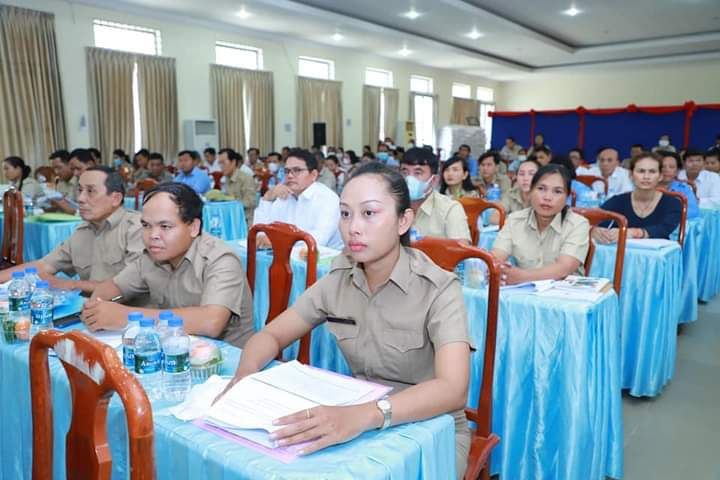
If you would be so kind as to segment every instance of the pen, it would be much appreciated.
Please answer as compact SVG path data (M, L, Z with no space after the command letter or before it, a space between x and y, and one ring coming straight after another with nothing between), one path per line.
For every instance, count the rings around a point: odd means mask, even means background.
M123 297L123 295L118 295L108 300L111 302L116 302L122 299Z
M615 220L611 220L609 224L606 228L608 230L609 230L613 227L614 221Z

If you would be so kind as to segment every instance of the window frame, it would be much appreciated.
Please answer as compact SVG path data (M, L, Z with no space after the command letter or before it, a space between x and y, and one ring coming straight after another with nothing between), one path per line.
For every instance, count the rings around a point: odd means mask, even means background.
M495 104L495 96L494 98L495 91L493 88L481 86L476 86L475 98L479 101L488 104ZM481 91L490 92L490 99L480 94Z
M322 58L316 57L302 56L298 56L298 75L310 78L314 78L324 80L335 80L335 63L333 60ZM318 76L308 75L301 72L301 68L300 66L303 61L327 64L328 68L328 78Z
M381 88L394 88L394 75L392 70L388 70L372 67L365 67L365 75L364 84L366 85L373 86ZM380 74L384 74L389 81L387 84L380 85L372 83L368 83L367 76L369 72L374 72Z
M410 79L410 91L414 93L424 94L428 95L432 95L434 92L434 79L431 77L421 75L411 74ZM425 81L430 88L426 90L419 90L413 89L413 80Z
M215 60L216 64L235 68L240 68L252 70L262 70L264 66L263 48L262 48L222 41L215 41ZM226 63L222 63L218 61L218 47L240 51L251 52L255 54L256 63L255 67L239 65L233 65Z
M472 90L472 85L459 82L452 82L451 95L454 98L473 99ZM467 90L467 95L456 95L456 88L458 89L462 88Z
M95 47L140 54L156 56L162 55L162 39L160 30L152 28L135 25L109 21L95 18L97 19L93 19L93 43ZM154 47L155 53L137 52L139 51L123 49L116 46L105 46L97 44L97 27L102 27L113 28L121 30L146 33L154 35Z

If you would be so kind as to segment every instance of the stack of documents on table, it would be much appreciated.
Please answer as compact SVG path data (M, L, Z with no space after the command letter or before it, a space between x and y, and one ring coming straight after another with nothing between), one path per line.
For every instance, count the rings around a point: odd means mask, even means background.
M505 285L500 288L501 292L505 292L532 293L538 294L543 292L553 287L554 281L552 280L536 280L538 281L525 282L517 284L511 285Z
M204 422L232 434L249 440L270 449L276 449L275 443L269 438L268 434L285 427L273 425L273 421L282 417L321 405L330 406L354 405L379 399L390 391L391 387L384 386L304 365L296 361L291 361L246 377L233 386L205 415Z
M596 277L586 277L571 275L564 280L554 282L551 288L539 293L539 295L557 298L563 298L575 300L596 301L612 288L612 285L608 279Z
M654 250L658 250L672 245L676 245L677 241L673 240L663 239L627 239L626 244L627 248L632 248Z

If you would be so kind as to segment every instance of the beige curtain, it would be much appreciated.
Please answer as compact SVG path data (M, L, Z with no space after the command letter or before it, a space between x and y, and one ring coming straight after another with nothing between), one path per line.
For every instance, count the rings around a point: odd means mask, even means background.
M467 117L479 117L480 109L480 104L477 100L453 97L451 119L450 123L458 125L467 125Z
M342 82L314 79L303 77L298 77L297 90L297 105L298 145L307 148L313 144L313 122L324 122L326 126L326 139L327 145L336 146L342 146L343 135L342 124Z
M54 26L54 18L52 14L4 5L0 5L0 157L15 155L21 156L29 165L36 166L46 164L48 156L53 150L67 147L65 119Z
M160 152L165 158L170 159L174 157L178 150L178 119L176 71L174 58L140 55L136 57L137 64L141 130L142 134L142 145L152 151Z
M211 79L213 102L215 114L218 124L219 148L232 148L241 152L245 152L245 147L243 95L243 80L238 69L217 65L211 65Z
M385 103L384 112L384 117L385 135L391 137L396 144L400 143L396 137L397 133L399 98L399 93L398 89L390 88L384 88L384 99Z
M369 146L374 150L379 139L380 131L381 94L381 88L378 87L365 85L363 88L363 140L364 144Z
M91 47L86 47L90 125L92 146L100 149L105 159L111 159L111 152L115 149L120 148L128 152L133 150L134 142L133 97L133 72L136 58L135 54Z
M252 147L258 147L263 154L274 151L274 97L273 76L272 72L253 70L239 70L243 79L244 91L243 101L244 105L245 117L249 125L246 149Z

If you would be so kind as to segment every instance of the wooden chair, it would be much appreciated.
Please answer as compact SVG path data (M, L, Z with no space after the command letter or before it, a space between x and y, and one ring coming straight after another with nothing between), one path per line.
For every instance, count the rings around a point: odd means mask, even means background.
M481 382L480 397L477 409L466 408L465 412L469 421L475 422L477 426L472 435L467 468L463 480L489 479L489 462L491 450L500 442L500 438L492 432L492 409L495 354L499 303L500 271L499 266L490 253L480 248L468 246L456 240L427 237L411 244L411 246L426 253L437 265L446 270L453 271L458 263L468 258L478 258L485 262L488 270L489 282L486 338L484 354L483 372Z
M679 226L678 237L678 241L681 248L683 248L686 231L687 218L688 214L688 201L685 195L679 192L673 192L663 188L656 189L664 194L677 198L680 201L682 206L681 213L681 218Z
M124 368L116 352L110 347L80 331L62 332L55 329L38 333L33 339L29 348L33 435L32 444L32 479L37 480L51 480L53 469L53 418L48 357L48 349L52 348L62 363L69 380L72 396L72 421L66 437L66 472L69 479L110 480L112 471L112 459L108 443L106 421L107 409L112 396L116 391L124 406L127 417L131 480L150 480L155 478L152 408L146 394L138 380Z
M49 166L41 166L36 169L34 173L34 177L38 182L43 183L43 182L50 184L54 184L56 176L53 168ZM44 181L40 178L40 177L44 178Z
M307 247L307 264L306 289L314 284L317 278L317 268L318 252L315 240L310 234L290 224L279 222L274 222L270 224L256 224L249 230L247 244L247 275L251 291L254 295L255 285L256 259L257 249L256 237L258 233L265 233L272 244L273 258L269 271L269 284L268 288L270 304L265 324L269 323L287 309L291 292L293 275L290 263L291 251L296 242L303 241ZM310 333L301 338L298 360L305 364L310 364Z
M221 181L224 174L220 171L216 171L211 173L213 180L213 188L217 190L221 190L222 189L222 185Z
M574 207L576 206L577 199L577 195L575 191L573 190L572 189L570 193L571 199L571 206Z
M256 166L254 178L260 183L260 194L263 195L266 193L269 188L269 181L276 176L266 168L261 168L263 167L257 168Z
M573 208L573 211L586 217L592 226L596 226L605 221L612 221L619 231L616 254L613 285L616 292L619 296L621 290L627 235L627 219L621 214L597 208ZM589 276L594 255L595 247L592 237L592 227L591 230L589 247L584 266L585 274Z
M135 201L135 210L140 210L140 193L143 192L143 193L149 190L158 185L158 181L151 178L147 178L140 181L136 184L134 193Z
M5 269L23 263L24 233L24 210L22 193L14 188L11 188L3 194L3 210L4 214L3 223L3 233L0 264L0 269Z
M598 182L603 183L604 187L604 192L606 196L608 193L608 189L609 185L608 180L603 177L599 176L589 175L577 175L576 178L577 181L584 184L592 189L593 185Z
M122 178L124 183L127 184L131 182L133 175L133 171L131 167L131 166L126 163L124 163L119 167L118 168L118 172L121 177Z
M498 211L499 217L499 227L501 230L505 222L506 214L501 203L497 202L491 202L484 199L463 197L458 200L462 205L467 217L468 225L471 233L472 245L478 245L480 234L480 232L477 226L478 220L484 211L490 209L494 209Z

